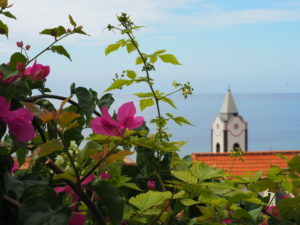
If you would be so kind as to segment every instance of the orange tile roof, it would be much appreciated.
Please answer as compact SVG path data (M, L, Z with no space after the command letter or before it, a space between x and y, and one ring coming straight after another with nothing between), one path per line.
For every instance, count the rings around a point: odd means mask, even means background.
M246 152L242 157L243 161L237 158L230 157L230 153L192 153L192 161L200 161L204 162L208 165L215 166L220 169L224 169L228 172L234 175L238 175L253 174L260 171L266 171L273 165L278 167L283 168L287 167L287 164L285 160L281 158L275 154L281 154L287 158L291 158L296 155L300 154L300 150L293 151L272 151L250 152Z

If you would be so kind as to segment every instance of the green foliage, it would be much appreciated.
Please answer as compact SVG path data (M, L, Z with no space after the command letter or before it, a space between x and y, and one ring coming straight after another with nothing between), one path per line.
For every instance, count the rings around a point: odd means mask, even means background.
M65 48L61 45L56 45L58 46L53 46L49 49L52 51L61 55L63 55L69 59L71 61L72 61L71 58L70 54L69 54Z
M124 208L124 201L122 197L120 195L117 189L112 183L102 180L97 179L90 183L90 187L99 195L101 199L101 203L103 204L107 211L106 211L113 225L119 225L122 220L123 216Z

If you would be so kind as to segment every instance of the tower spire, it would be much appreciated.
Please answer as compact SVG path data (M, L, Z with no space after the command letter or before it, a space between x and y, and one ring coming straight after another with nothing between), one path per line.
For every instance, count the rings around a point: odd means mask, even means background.
M238 111L233 97L231 91L229 86L222 106L221 111L221 117L224 121L228 121L233 115L238 115Z

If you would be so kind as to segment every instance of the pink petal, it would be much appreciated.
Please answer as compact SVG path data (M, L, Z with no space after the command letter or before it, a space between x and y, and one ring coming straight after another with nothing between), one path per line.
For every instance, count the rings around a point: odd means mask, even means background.
M69 193L71 189L70 188L69 186L64 186L62 187L55 187L54 190L56 193L65 192Z
M128 124L127 128L129 129L133 129L143 126L144 122L144 117L142 117L138 116L140 117L135 117L133 122L129 124Z
M19 109L11 111L10 111L9 115L6 120L8 124L11 120L21 119L25 121L29 121L28 122L33 120L34 117L32 113L26 108L19 108Z
M18 118L14 120L13 120L8 123L7 124L9 129L9 133L15 136L16 140L20 141L21 142L26 142L31 140L34 138L35 134L33 125L29 122L19 118Z
M82 214L76 212L74 213L73 214L69 223L69 225L84 225L86 218L86 216Z
M136 113L136 109L133 102L129 102L124 104L118 109L117 119L122 125L126 123L129 117L130 118L134 118L134 116Z
M83 186L86 185L93 180L94 180L94 176L92 175L89 176L83 181L81 183Z

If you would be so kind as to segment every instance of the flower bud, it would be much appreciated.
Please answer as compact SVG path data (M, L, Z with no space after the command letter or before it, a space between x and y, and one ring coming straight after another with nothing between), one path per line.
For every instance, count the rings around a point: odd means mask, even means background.
M147 183L148 188L151 189L155 189L155 185L156 187L155 182L154 180L148 180Z
M23 41L19 41L21 42L17 42L16 45L21 48L23 47Z
M25 49L26 47L26 50L29 50L31 46L30 45L26 45Z
M0 7L3 9L7 8L8 2L8 0L0 0Z

